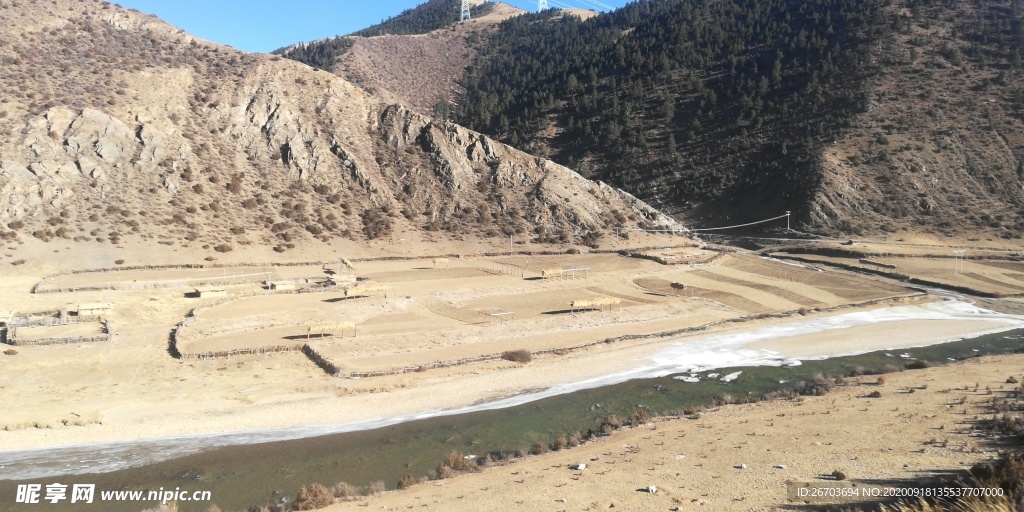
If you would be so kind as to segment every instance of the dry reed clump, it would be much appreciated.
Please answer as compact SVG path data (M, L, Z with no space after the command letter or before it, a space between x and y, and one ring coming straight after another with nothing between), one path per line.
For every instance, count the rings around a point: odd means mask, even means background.
M899 367L896 366L891 364L885 364L881 369L880 373L894 373L900 371Z
M532 354L530 351L523 349L519 349L521 350L509 351L504 352L501 356L502 359L510 361L524 364L528 363L532 361Z
M600 429L603 434L609 434L623 426L622 420L616 415L613 414L608 416L603 420L601 424Z
M799 381L793 390L800 395L811 396L823 396L829 392L835 384L835 380L821 374L817 374L810 381Z
M550 447L552 451L559 451L568 447L568 440L566 436L560 436L551 443Z
M362 494L360 488L345 482L339 482L331 488L333 496L344 500L348 500L357 498Z
M932 367L935 364L930 361L924 360L916 360L905 365L905 368L910 370L917 369L923 369Z
M372 482L367 486L366 491L366 495L379 495L386 491L386 485L381 479L376 481Z
M630 417L629 422L632 425L642 425L651 422L651 414L645 409L639 409L633 413Z
M299 491L293 504L294 510L314 510L326 507L334 503L334 497L333 493L320 483L314 483L309 486L302 486Z
M404 474L397 484L396 488L399 490L403 490L413 486L417 483L416 479L409 474Z
M938 512L942 511L969 512L1017 512L1023 509L1022 494L1024 490L1024 453L1003 452L997 460L985 463L976 464L968 471L970 478L967 482L959 481L958 485L968 488L1002 490L1002 496L968 496L953 498L905 500L886 509L895 512Z
M477 470L479 466L475 457L467 457L458 451L452 451L438 467L437 470L438 477L442 479L449 478L461 472L465 472Z

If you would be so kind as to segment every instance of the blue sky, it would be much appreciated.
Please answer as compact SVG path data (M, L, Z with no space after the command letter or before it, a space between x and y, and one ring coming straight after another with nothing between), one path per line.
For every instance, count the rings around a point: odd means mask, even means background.
M366 27L426 1L422 0L140 0L113 0L116 4L153 14L198 37L253 52L266 52L295 43L344 34ZM550 6L568 6L600 10L598 6L620 7L628 0L547 0ZM536 9L537 0L505 0L505 2L526 10Z

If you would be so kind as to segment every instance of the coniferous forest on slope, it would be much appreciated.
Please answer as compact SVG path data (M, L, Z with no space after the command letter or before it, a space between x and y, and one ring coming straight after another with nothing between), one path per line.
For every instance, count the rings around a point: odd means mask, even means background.
M979 208L974 224L1010 229L1009 235L1024 233L1017 182L1024 179L1024 154L1020 144L1020 122L1024 120L1024 90L1019 79L1024 57L1024 0L669 0L646 0L585 20L553 10L516 16L467 40L475 61L458 83L462 92L453 107L445 101L444 116L500 140L628 190L668 212L682 214L696 225L760 219L792 210L798 221L846 233L853 223L862 227L914 222L946 231L955 225L953 207L969 218ZM357 34L416 33L456 24L458 1L434 0ZM351 37L306 44L286 56L330 70L352 42ZM917 191L916 169L940 174L951 189ZM978 102L1001 97L999 110L979 118ZM854 170L837 178L828 173L844 166ZM842 190L861 190L860 199L843 196Z
M873 67L868 44L891 30L881 13L881 0L824 0L816 2L793 0L638 1L610 14L584 21L569 16L547 23L538 22L555 14L554 10L506 20L467 75L465 96L457 113L457 121L510 144L543 154L594 177L624 188L669 210L691 209L701 204L730 207L738 215L763 215L804 205L818 183L817 148L833 140L853 115L866 108L862 83Z

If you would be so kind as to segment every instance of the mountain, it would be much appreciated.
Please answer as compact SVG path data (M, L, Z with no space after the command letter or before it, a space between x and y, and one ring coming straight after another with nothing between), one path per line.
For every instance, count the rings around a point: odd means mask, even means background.
M117 244L128 241L214 248L223 252L244 245L267 246L283 253L301 242L344 240L363 242L406 232L434 239L527 235L540 241L596 241L604 226L624 221L633 226L674 223L626 193L584 179L567 168L511 148L484 135L385 102L341 78L277 56L249 54L197 39L153 17L98 1L57 0L50 2L0 2L0 60L4 67L0 112L0 235L9 239L65 240L91 244Z
M463 80L466 90L454 117L463 124L632 191L657 206L704 225L750 221L791 210L805 228L831 233L922 230L940 233L967 232L981 228L1006 238L1024 235L1022 176L1024 141L1020 112L1022 34L1020 1L1005 2L848 0L654 0L632 4L594 19L546 21L547 12L503 21Z
M471 21L458 23L460 1L456 0L431 0L381 23L348 35L300 44L278 50L276 54L337 74L362 87L368 92L391 102L400 103L419 112L446 119L450 114L453 103L462 92L460 81L476 53L477 49L501 21L523 14L519 9L500 2L473 3Z
M456 24L423 35L350 38L334 70L380 95L423 112L432 111L509 144L623 188L663 210L700 227L744 223L792 211L800 229L835 235L913 231L1020 238L1024 233L1024 141L1022 62L1024 42L1021 0L982 2L951 0L649 0L589 18L562 15L561 11L515 15L463 39L449 35L469 30L467 24Z

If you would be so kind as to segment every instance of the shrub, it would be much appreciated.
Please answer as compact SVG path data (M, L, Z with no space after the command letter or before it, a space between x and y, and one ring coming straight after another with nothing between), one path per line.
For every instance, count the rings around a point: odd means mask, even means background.
M360 495L359 487L344 482L339 482L331 488L332 492L335 497L340 498L351 498Z
M523 364L528 363L532 361L532 354L529 350L521 349L519 350L511 351L507 351L502 354L502 359L514 362L523 363Z
M384 237L390 234L392 229L391 219L380 211L375 209L364 210L360 215L363 225L363 231L365 236L370 240Z
M397 484L397 489L402 490L406 489L416 484L416 479L409 474L405 474L399 481Z
M601 425L601 429L603 433L607 434L622 427L623 423L621 419L617 416L613 414L608 416L603 420Z
M832 472L832 475L835 480L846 480L847 476L845 472L837 469Z
M457 471L469 471L477 468L477 463L475 459L470 458L466 459L460 451L452 451L438 467L437 472L441 478L447 478L454 475Z
M18 354L18 352L16 350L12 349L8 349L3 352L5 354L3 355L13 356Z
M551 449L554 451L558 451L564 449L568 447L568 439L564 436L560 436L554 440L551 444Z
M294 503L295 510L314 510L326 507L334 503L334 496L326 487L318 483L314 483L309 486L301 486Z
M649 412L645 409L639 409L632 414L629 421L631 425L642 425L647 423L651 421L651 416Z
M876 390L871 393L867 395L867 397L872 398L879 398L882 396L881 392Z
M884 376L879 376L876 381L876 385L884 385L886 382L886 380Z
M1011 376L1007 378L1005 382L1008 384L1016 384L1020 381L1013 376Z
M905 365L905 369L924 369L933 366L932 362L925 360L916 360Z
M123 259L119 259L114 261L115 265L121 265L125 263L125 260Z
M995 462L978 464L970 469L971 476L979 483L978 487L1001 487L1011 496L1019 498L1024 489L1024 453L1014 452L1003 452Z
M367 488L367 495L377 495L382 493L386 490L386 486L384 482L380 480L378 480L371 483Z
M229 245L231 244L222 243L214 247L214 250L217 252L224 253L229 252L233 250L233 246Z

